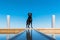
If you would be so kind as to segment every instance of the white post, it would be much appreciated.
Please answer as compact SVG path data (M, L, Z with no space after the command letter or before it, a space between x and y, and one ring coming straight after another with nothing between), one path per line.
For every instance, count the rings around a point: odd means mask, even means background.
M52 28L56 27L55 26L55 15L52 15ZM55 36L56 35L52 34L52 37L55 38Z
M10 15L7 15L7 28L10 29ZM9 34L7 34L7 40L9 39ZM8 30L8 32L9 32L9 31Z
M55 15L52 15L52 28L56 27L55 26Z

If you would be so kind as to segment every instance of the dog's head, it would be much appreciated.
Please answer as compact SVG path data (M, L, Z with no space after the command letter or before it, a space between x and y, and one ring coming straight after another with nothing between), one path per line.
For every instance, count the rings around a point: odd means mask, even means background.
M31 18L32 15L31 11L30 13L29 11L28 16L30 16Z

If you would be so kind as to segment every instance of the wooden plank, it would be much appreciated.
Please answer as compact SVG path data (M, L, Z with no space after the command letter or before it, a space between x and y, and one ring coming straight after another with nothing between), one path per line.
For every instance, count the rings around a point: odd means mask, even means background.
M32 29L28 28L29 29L31 29L29 30L33 29L46 34L60 34L60 29L58 28L30 28ZM18 33L23 31L27 29L21 28L19 29L0 29L0 34L18 34Z
M40 29L42 28L38 29L36 29L37 31L47 34L60 34L60 29L58 28L49 28L51 29L47 28Z
M17 34L25 30L26 29L0 29L0 34Z

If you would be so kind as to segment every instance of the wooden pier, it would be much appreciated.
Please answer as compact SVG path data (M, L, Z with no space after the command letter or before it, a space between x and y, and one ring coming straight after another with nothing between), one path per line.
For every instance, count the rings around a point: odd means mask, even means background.
M17 34L25 30L26 29L0 29L0 34Z
M33 31L33 29L46 34L60 34L60 29L58 28L32 28ZM27 29L21 28L19 29L0 29L0 34L17 34ZM30 30L31 30L31 29L30 28Z

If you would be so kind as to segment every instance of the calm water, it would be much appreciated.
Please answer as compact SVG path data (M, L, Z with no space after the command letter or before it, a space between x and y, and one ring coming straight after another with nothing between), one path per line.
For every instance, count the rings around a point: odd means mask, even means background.
M43 36L42 35L37 33L36 31L32 31L32 39L35 40L49 40ZM17 36L15 39L17 40L21 39L19 40L26 40L26 32L25 32L22 34ZM0 34L0 40L6 40L6 34ZM55 34L56 40L60 40L60 35L57 34L56 36ZM10 38L14 37L16 34L10 34ZM50 34L50 36L51 36L51 35Z

